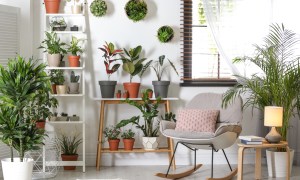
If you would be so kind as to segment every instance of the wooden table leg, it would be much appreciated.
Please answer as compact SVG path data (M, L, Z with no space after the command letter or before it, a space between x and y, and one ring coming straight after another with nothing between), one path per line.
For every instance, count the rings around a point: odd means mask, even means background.
M286 146L286 150L287 154L286 159L287 157L287 162L286 166L287 172L286 179L289 180L290 180L290 150L288 146Z
M255 179L261 179L261 153L262 149L260 148L255 148L256 153L255 164Z
M169 153L168 151L169 158L169 162L170 162L172 157L174 153L174 144L172 139L168 138L167 139L168 143L168 147L170 151ZM165 111L169 113L170 111L170 102L167 100L165 103ZM172 162L172 165L174 171L176 168L175 157Z
M96 169L99 171L100 170L101 162L102 140L102 136L104 120L104 116L105 102L103 99L101 102L100 113L99 128L98 133L98 137L97 152L96 165Z
M238 178L236 179L241 180L243 179L243 163L244 149L246 148L242 147L239 147L238 154Z

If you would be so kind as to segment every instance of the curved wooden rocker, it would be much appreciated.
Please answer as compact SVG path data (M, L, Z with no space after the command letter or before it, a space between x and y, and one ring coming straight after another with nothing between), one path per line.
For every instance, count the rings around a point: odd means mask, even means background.
M162 178L171 179L178 179L188 176L199 169L202 165L203 164L197 164L196 167L194 167L188 170L181 173L171 174L158 173L154 175Z
M232 170L234 171L230 171L232 172L228 175L224 177L218 178L206 178L206 180L231 180L237 173L237 168L236 168L234 169Z

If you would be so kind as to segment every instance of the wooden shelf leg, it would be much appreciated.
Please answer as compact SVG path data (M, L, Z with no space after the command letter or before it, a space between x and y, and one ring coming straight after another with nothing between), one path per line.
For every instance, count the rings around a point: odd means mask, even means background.
M168 153L169 157L169 162L170 162L174 153L174 144L172 139L168 138L167 137L168 145L168 149L171 151ZM170 102L167 100L165 103L165 111L169 113L170 111ZM177 169L176 168L175 158L174 157L172 164L173 170Z
M286 154L287 162L286 166L288 166L286 168L287 172L286 179L289 180L290 180L290 149L287 145L286 148L287 156Z
M238 180L242 180L243 178L243 163L244 149L246 148L242 147L239 147L238 154Z
M256 153L255 164L255 179L261 179L261 153L262 149L260 148L255 148Z
M99 171L100 170L101 162L102 144L102 137L103 131L104 119L104 115L105 103L102 99L101 103L100 112L99 128L98 133L98 137L97 152L96 165L96 169Z

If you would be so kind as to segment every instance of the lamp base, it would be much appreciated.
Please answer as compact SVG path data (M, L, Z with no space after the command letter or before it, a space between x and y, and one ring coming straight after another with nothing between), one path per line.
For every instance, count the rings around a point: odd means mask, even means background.
M266 140L270 143L278 143L280 142L282 138L280 134L277 132L275 127L272 127L270 131L265 137Z

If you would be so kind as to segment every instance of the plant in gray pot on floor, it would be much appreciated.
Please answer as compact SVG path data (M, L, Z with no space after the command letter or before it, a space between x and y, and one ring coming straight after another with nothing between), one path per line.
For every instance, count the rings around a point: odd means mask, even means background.
M150 62L146 64L141 73L141 75L146 71L147 67L148 66L149 66L154 70L157 77L157 81L152 81L152 83L154 87L154 91L155 97L161 96L160 97L164 98L168 97L168 88L170 84L170 81L166 81L162 80L162 77L164 73L170 65L177 75L179 75L173 63L168 59L168 65L166 65L164 64L165 60L165 55L163 55L159 56L159 61L152 61L154 60L148 61Z
M118 59L119 60L116 56L121 54L123 50L115 48L115 46L113 43L109 43L105 42L105 45L99 49L105 53L103 55L104 59L104 63L106 71L107 77L108 75L108 80L106 81L99 81L99 82L101 93L102 98L113 98L115 93L115 87L117 83L117 81L111 81L110 78L111 74L115 73L119 68L121 64L115 63Z
M79 92L79 80L80 76L78 75L76 76L74 71L71 71L70 79L69 90L69 94L78 94Z

